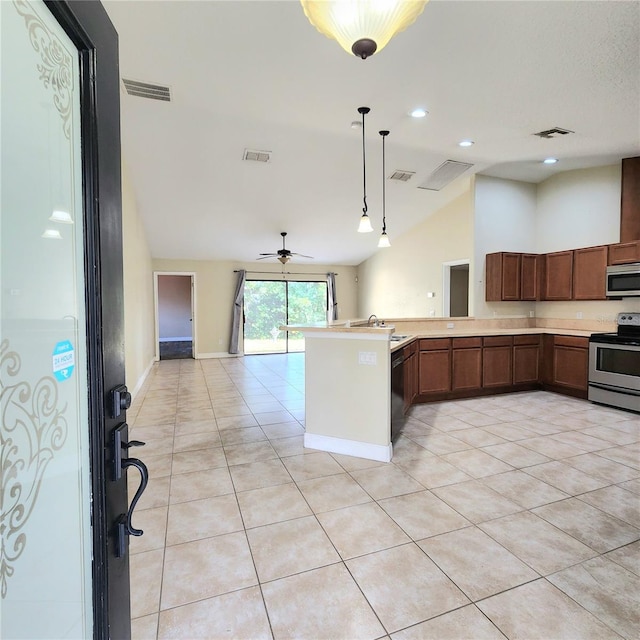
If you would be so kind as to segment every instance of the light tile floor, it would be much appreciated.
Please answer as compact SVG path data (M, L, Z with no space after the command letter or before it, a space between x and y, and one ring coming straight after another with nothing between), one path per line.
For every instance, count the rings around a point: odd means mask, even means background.
M134 639L310 639L485 639L640 638L640 416L549 393L532 392L415 406L389 464L304 449L304 354L159 362L129 412L132 436L148 443L139 455L149 466L151 479L133 520L146 534L131 540L132 625Z

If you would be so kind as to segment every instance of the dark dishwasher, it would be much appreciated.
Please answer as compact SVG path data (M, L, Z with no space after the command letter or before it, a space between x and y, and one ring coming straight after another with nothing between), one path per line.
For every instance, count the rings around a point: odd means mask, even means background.
M404 383L403 368L404 358L403 349L399 349L396 353L391 353L391 441L394 443L404 427Z

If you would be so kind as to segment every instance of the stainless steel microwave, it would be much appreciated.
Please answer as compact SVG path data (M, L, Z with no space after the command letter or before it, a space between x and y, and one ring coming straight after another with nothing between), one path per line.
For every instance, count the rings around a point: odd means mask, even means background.
M632 263L621 265L611 266L607 267L606 276L606 295L610 297L621 297L640 296L640 263Z

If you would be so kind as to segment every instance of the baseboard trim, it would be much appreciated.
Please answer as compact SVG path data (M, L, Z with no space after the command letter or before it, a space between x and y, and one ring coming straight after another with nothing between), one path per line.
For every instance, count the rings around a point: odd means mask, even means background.
M142 374L138 379L133 390L129 391L134 399L146 380L152 369L156 360L155 356L154 356L145 370Z
M309 433L305 433L304 438L304 447L309 448L378 461L383 462L390 462L393 454L393 448L391 443L385 446L333 437Z
M197 359L203 359L226 358L234 358L241 357L245 354L241 353L235 354L230 354L227 352L213 352L211 353L196 353L194 357Z

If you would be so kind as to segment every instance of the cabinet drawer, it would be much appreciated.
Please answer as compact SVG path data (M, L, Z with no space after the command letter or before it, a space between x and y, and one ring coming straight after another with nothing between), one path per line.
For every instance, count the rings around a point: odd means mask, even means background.
M513 338L515 346L522 345L540 345L540 335L518 335Z
M478 337L470 337L466 338L452 338L452 345L454 349L477 348L482 347L482 338Z
M450 345L450 338L444 338L440 339L420 339L420 350L423 351L442 350L449 349Z
M483 337L483 346L488 347L511 346L512 342L512 336L492 336L490 337Z
M574 336L564 336L556 335L554 338L554 346L562 346L580 348L588 349L589 343L588 338L584 337Z

